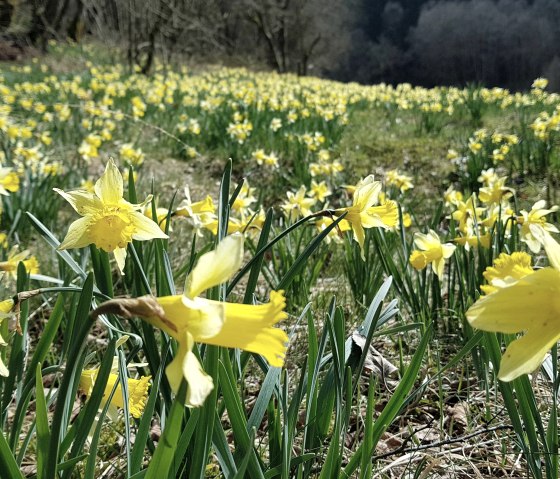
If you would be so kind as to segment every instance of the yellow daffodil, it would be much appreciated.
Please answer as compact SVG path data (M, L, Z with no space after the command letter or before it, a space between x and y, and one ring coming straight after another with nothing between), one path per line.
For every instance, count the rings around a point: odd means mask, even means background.
M466 313L467 320L473 327L486 331L514 334L524 332L523 336L511 342L503 355L498 376L503 381L510 381L522 375L535 371L543 361L548 351L560 338L559 304L560 292L560 245L545 231L538 226L531 228L533 233L545 247L551 266L532 272L527 255L512 255L508 258L501 255L496 261L493 268L489 268L486 276L492 286L497 286L488 295L479 299Z
M314 197L320 202L324 202L326 198L332 194L324 180L318 183L314 180L312 180L310 191L310 196Z
M511 198L515 194L515 190L504 185L508 177L504 176L496 179L487 186L480 188L479 195L480 201L486 204L491 205L499 205L502 201Z
M487 209L483 207L477 207L477 197L474 192L471 197L465 202L459 200L456 204L457 209L451 215L452 219L458 222L458 230L464 233L470 228L473 228L475 223L482 221L481 215Z
M213 388L212 378L205 373L192 349L195 342L247 350L264 356L273 367L283 366L288 337L285 332L272 326L288 317L285 311L285 299L282 292L271 291L269 303L254 305L238 304L209 300L198 296L204 291L228 280L241 266L243 255L243 238L240 234L226 237L215 250L201 256L197 264L187 278L184 294L157 298L144 297L131 300L115 299L101 305L100 309L117 305L120 314L128 307L130 316L139 316L166 332L177 341L178 347L174 358L165 370L173 391L177 392L183 379L188 383L186 405L195 407L201 405Z
M250 188L248 180L245 180L237 196L232 205L232 210L243 214L247 212L248 208L257 201L256 197L254 196L255 188Z
M149 384L151 376L144 376L139 379L127 378L128 402L128 409L131 415L135 418L140 418L144 410L146 403ZM79 388L89 399L93 389L100 368L83 370L80 377ZM104 407L118 379L119 375L112 372L109 375L100 406ZM124 408L124 400L121 383L117 387L110 404L110 408Z
M10 317L10 314L14 306L14 302L11 298L0 302L0 324L5 320ZM0 357L0 376L7 377L9 376L9 371L4 363L1 354ZM6 339L0 335L0 346L7 346Z
M15 192L19 190L19 178L17 174L10 168L6 167L0 167L0 195L8 196L10 192Z
M518 223L521 224L521 240L527 244L530 250L534 253L538 253L541 249L541 243L538 238L538 237L533 234L534 229L530 227L535 224L548 232L558 233L559 231L554 225L546 222L545 216L558 210L558 206L553 206L549 209L545 209L546 204L545 200L540 200L535 203L530 211L523 210L520 212L521 216L517 218Z
M463 194L460 192L456 190L455 191L451 185L446 191L444 195L445 206L449 207L450 206L456 206L462 202L463 198Z
M113 252L119 269L122 273L124 268L126 256L126 247L133 239L142 241L157 238L167 238L155 222L146 217L139 211L152 199L151 195L141 204L132 204L123 199L123 178L115 163L110 159L103 174L95 184L94 193L90 193L84 190L77 190L65 192L57 188L53 189L69 202L76 212L83 216L71 224L67 234L60 246L59 249L81 248L93 243L99 248L107 252Z
M133 166L136 167L140 166L144 160L144 155L141 149L135 149L132 144L128 143L122 145L119 151L121 157L127 162Z
M287 194L288 200L280 206L284 211L287 217L292 221L294 221L300 217L304 217L309 215L313 206L317 202L317 198L310 198L306 196L307 192L305 186L301 186L297 192L295 193L288 191Z
M414 250L411 254L410 258L410 262L414 268L418 270L423 269L430 263L433 270L440 280L443 280L444 266L445 260L450 258L456 249L455 245L448 243L442 244L440 239L435 231L431 230L426 234L415 233L415 237L414 242L418 250Z
M374 206L378 201L382 186L380 181L375 181L373 175L370 175L357 184L353 193L353 202L352 206L335 210L334 213L337 217L347 212L345 219L351 225L355 239L359 244L361 251L361 257L365 261L364 245L365 237L365 229L375 227L387 229L396 227L398 223L398 208L396 203L390 200L381 205Z
M17 276L17 268L19 263L22 261L26 270L29 274L35 274L39 273L39 263L35 257L31 255L29 250L25 250L18 253L18 249L16 245L9 251L7 260L0 263L0 270L8 273L14 280Z
M527 253L521 252L515 252L510 255L502 252L494 261L493 265L488 267L483 274L488 284L480 287L485 294L491 294L501 288L505 287L534 272L531 263L531 258Z
M403 193L408 190L413 188L412 177L399 173L398 170L391 170L386 173L386 178L387 184L394 186L399 189L401 193Z

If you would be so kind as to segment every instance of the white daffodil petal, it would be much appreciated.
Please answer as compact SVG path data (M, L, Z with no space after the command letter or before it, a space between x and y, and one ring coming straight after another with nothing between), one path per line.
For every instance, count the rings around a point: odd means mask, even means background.
M185 287L185 293L188 297L193 298L197 296L202 292L212 287L223 283L232 277L235 272L240 268L243 257L243 248L244 238L240 235L232 235L225 238L218 245L216 249L205 254L200 257L195 267L187 279Z

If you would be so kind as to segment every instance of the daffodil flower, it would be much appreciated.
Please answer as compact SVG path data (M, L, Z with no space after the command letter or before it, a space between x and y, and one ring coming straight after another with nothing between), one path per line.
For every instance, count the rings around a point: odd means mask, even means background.
M551 266L534 272L529 269L526 258L519 257L506 260L501 256L492 269L487 270L491 278L497 270L503 278L501 282L491 279L491 286L497 287L486 296L482 297L467 311L466 316L471 326L486 331L513 334L525 332L523 336L510 342L502 358L498 378L503 381L510 381L522 375L535 371L543 361L548 351L560 338L560 245L544 230L534 226L531 231L545 247Z
M26 270L29 274L35 274L39 273L39 264L35 256L31 255L29 250L18 252L18 247L15 246L9 251L7 260L0 263L0 270L8 273L14 280L17 276L17 268L19 263L22 261Z
M518 223L521 224L521 240L527 244L530 250L534 253L538 253L541 249L541 241L538 239L543 235L535 235L530 225L536 225L548 232L558 233L559 231L556 227L550 223L547 223L545 216L558 210L558 206L553 206L549 209L545 209L546 204L545 200L540 200L535 203L529 212L525 210L520 211L521 216L517 218Z
M209 222L217 218L215 214L216 210L212 198L208 195L205 199L197 202L192 202L189 188L187 185L184 190L185 194L185 198L178 207L175 212L176 215L187 218L194 228L196 229L197 233L201 235L200 230Z
M443 278L445 260L450 258L457 247L450 243L442 244L440 239L435 231L430 230L428 234L416 233L414 242L418 250L414 250L411 254L410 258L410 262L415 269L424 269L427 265L431 263L432 269L441 281Z
M92 244L107 252L113 252L119 269L123 273L126 257L126 247L133 239L142 241L157 238L167 238L156 223L142 214L141 209L153 199L151 195L141 204L132 204L123 199L123 178L115 163L110 159L103 174L95 184L93 194L83 190L65 192L57 188L53 189L70 203L73 208L83 217L72 223L59 249L81 248Z
M174 358L165 370L173 391L177 392L184 378L188 385L185 404L192 407L201 406L213 388L212 378L206 374L192 350L195 342L241 349L263 355L273 367L283 366L288 337L285 332L272 326L286 318L285 299L282 292L271 291L269 303L256 305L236 304L205 299L199 296L204 291L227 281L241 266L243 254L243 236L233 235L222 240L216 249L201 256L196 266L187 278L184 294L157 298L149 296L133 299L115 299L102 304L99 310L109 311L115 306L114 312L140 317L167 333L177 341L178 347Z
M362 260L365 260L364 246L365 238L365 229L376 227L387 229L394 227L398 224L398 211L397 204L393 201L389 200L381 205L373 206L378 203L382 185L380 181L375 181L373 175L369 175L356 185L353 195L353 202L352 206L345 208L341 208L334 211L335 216L340 216L345 213L347 213L344 219L351 225L354 236L360 247Z
M0 195L8 196L10 192L14 192L18 191L19 187L19 178L17 174L11 168L7 167L0 167Z
M128 402L128 409L131 415L135 418L140 418L146 405L150 376L145 376L138 379L130 378L127 379ZM92 392L99 372L99 368L83 370L80 378L79 387L82 392L89 398ZM121 385L119 383L111 400L109 408L109 413L111 417L116 417L117 408L124 408L124 399ZM119 377L117 373L110 372L104 391L100 406L104 407Z
M14 301L11 299L7 299L9 300L0 301L0 324L5 320L9 318L12 310L14 306ZM2 356L0 356L0 376L7 377L9 376L9 371L3 361ZM7 344L5 339L0 334L0 346L6 346Z
M295 193L288 191L287 194L287 201L281 205L281 207L290 221L294 221L298 218L307 216L311 214L311 208L317 203L317 199L313 197L306 197L307 192L305 186L301 186L297 192Z
M494 261L492 266L487 267L483 275L489 285L482 285L481 289L485 294L489 294L514 283L520 279L534 272L531 263L531 256L523 252L515 252L511 254L502 253Z

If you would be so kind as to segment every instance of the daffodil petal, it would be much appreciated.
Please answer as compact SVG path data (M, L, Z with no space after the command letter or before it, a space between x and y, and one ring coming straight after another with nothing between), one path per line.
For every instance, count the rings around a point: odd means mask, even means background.
M124 269L126 260L127 252L125 248L115 248L113 251L114 256L120 273L124 275Z
M194 344L192 336L186 331L183 337L179 342L179 346L175 357L171 363L166 367L166 373L171 387L174 392L178 391L182 380L185 379L188 385L185 405L193 407L198 407L202 405L207 397L213 389L213 381L211 377L205 373L197 358L192 351L193 344Z
M550 268L544 268L524 277L512 285L504 287L487 296L482 297L467 311L466 316L471 326L482 330L506 333L516 333L533 328L543 326L545 322L553 333L547 335L552 338L560 328L558 313L560 293L560 272Z
M425 251L430 249L433 245L429 238L426 234L420 233L416 233L414 236L414 242L417 248Z
M533 235L539 239L544 246L550 265L557 270L560 271L560 244L547 232L541 227L536 225L531 225L530 228Z
M550 329L545 326L542 326L537 329L532 329L522 337L515 340L508 346L502 358L499 371L498 378L503 381L510 381L524 374L530 373L536 370L542 363L549 349L557 342L560 337L560 328L557 328L556 335L551 335Z
M362 225L367 228L368 227L395 228L398 223L399 216L398 215L398 207L396 202L392 201L388 201L381 205L368 208L365 213L361 215L362 221Z
M134 227L134 232L132 235L132 239L143 241L155 238L160 238L164 239L169 237L161 229L156 222L149 218L138 212L131 212L131 220Z
M88 234L88 228L90 220L88 217L83 217L75 221L71 224L65 237L58 249L62 250L72 248L82 248L92 243L91 238Z
M374 181L373 175L369 175L355 191L353 198L353 206L357 207L361 212L377 203L382 186L380 181Z
M116 204L123 198L123 180L122 175L112 159L109 159L104 173L97 181L94 188L96 195L104 202L102 203Z
M191 299L183 295L177 295L158 298L156 299L164 311L165 317L169 325L163 324L161 328L177 339L180 339L182 332L186 330L193 336L196 341L200 341L208 337L214 336L220 332L224 322L224 303L218 302L212 302L203 298L198 298Z
M220 303L225 305L225 320L223 326L217 335L199 341L209 344L241 349L259 354L265 357L272 366L279 367L283 366L288 336L282 329L271 327L276 323L287 318L287 314L284 312L285 304L285 299L282 292L271 291L270 302L258 305L252 305L228 303Z
M195 267L187 279L185 287L185 293L188 297L193 298L197 296L202 292L212 287L223 283L232 277L235 272L240 268L243 257L243 245L244 239L242 235L232 235L223 239L218 245L216 249L205 254L200 257Z
M432 262L432 268L434 272L438 277L440 281L444 281L443 280L445 261L443 257L437 259Z
M361 225L360 223L351 223L352 227L354 238L358 243L360 247L361 254L361 258L364 262L366 260L365 255L364 247L365 239L365 233L364 229Z
M64 198L74 209L78 213L83 216L89 213L93 213L102 208L101 201L94 195L84 190L77 190L66 192L57 188L52 189Z
M9 371L5 364L4 363L1 357L0 358L0 376L7 377L9 376Z

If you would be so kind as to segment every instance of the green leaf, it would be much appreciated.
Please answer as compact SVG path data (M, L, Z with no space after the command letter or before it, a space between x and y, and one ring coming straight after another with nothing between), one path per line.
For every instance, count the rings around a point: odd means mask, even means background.
M46 466L46 477L55 477L59 458L60 439L65 432L74 399L74 391L71 389L75 382L76 376L82 372L77 370L76 366L81 364L80 358L85 348L88 334L93 322L88 313L85 317L81 317L78 330L74 336L73 341L68 354L67 363L73 366L66 369L57 393L57 398L56 405L52 420L51 431L50 449ZM90 273L85 281L77 309L77 312L89 310L93 296L93 277Z
M87 274L74 260L66 250L59 250L58 248L61 244L51 231L32 214L27 211L27 215L35 228L45 240L56 252L61 259L79 276L84 279L86 278Z
M21 473L10 448L2 432L0 432L0 470L4 474L6 474L5 478L14 479L24 479L23 473Z
M275 289L282 290L286 288L294 279L304 266L309 263L309 259L312 254L317 248L325 237L335 228L336 228L339 222L343 220L345 215L342 215L317 235L308 245L293 263L288 271L280 281Z
M168 478L178 440L182 429L185 408L184 404L186 398L187 382L183 379L177 395L173 401L169 415L167 418L166 424L157 447L148 467L145 478L148 479L153 479Z
M349 479L356 470L362 459L362 454L371 457L376 446L382 435L391 424L403 406L407 401L407 397L417 378L424 356L428 343L432 336L432 327L430 326L425 332L421 339L416 351L412 358L410 363L393 394L374 424L371 433L370 442L368 440L369 450L365 450L363 443L359 446L347 465L343 470L340 477Z
M46 400L44 394L41 366L37 363L36 372L36 391L35 395L36 399L36 417L37 439L37 479L48 479L45 474L44 476L46 459L48 455L50 438L48 422L47 407Z
M159 386L164 368L163 365L165 362L165 356L164 361L161 363L156 376L153 381L147 403L139 423L135 438L134 445L131 454L129 474L134 474L140 471L144 457L144 449L149 437L153 415L158 397Z

